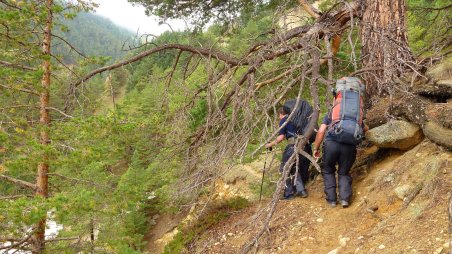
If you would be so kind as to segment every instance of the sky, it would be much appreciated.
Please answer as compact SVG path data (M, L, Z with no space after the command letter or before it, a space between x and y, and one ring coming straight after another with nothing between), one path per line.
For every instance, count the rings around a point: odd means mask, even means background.
M169 26L165 24L159 26L157 17L150 17L146 16L144 7L140 6L133 6L126 0L93 0L93 2L98 3L99 7L96 9L95 13L109 19L119 26L126 28L134 33L159 35L165 31L169 31L171 30ZM172 20L168 22L174 31L183 30L186 24L181 20Z

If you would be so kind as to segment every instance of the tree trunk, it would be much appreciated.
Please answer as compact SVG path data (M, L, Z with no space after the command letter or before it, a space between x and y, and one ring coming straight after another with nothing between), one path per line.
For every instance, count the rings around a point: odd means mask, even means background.
M391 92L392 78L401 74L408 66L413 57L408 46L406 23L406 0L364 0L364 10L361 27L362 55L362 69L375 68L382 68L374 72L369 73L364 76L368 98L373 99Z
M44 30L43 45L42 47L44 59L42 65L43 74L41 83L42 87L42 90L40 94L40 123L41 127L40 134L40 142L42 146L46 146L50 144L50 137L49 130L51 121L48 108L49 106L49 96L51 76L51 64L50 60L51 50L51 33L53 18L52 12L53 0L46 0L47 17ZM49 158L45 151L43 151L41 161L38 165L37 180L37 188L36 195L44 198L48 198L48 182L49 162ZM32 238L31 247L32 253L42 253L45 246L45 233L46 217L43 217L35 227L35 232Z

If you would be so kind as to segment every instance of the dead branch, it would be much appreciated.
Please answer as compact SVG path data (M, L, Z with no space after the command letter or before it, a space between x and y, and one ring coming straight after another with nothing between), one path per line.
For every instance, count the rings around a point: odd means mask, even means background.
M54 176L67 180L75 182L80 182L85 183L98 187L103 188L107 188L112 189L112 187L106 185L102 185L97 183L96 182L84 179L73 178L65 176L60 174L54 173L47 173L48 176Z
M108 66L100 68L91 72L71 85L75 87L86 81L97 74L98 74L124 66L133 63L142 59L148 56L158 52L170 49L178 49L182 52L183 51L189 52L200 55L214 58L227 64L235 66L240 64L239 60L224 53L213 49L199 48L194 47L189 45L175 44L169 44L161 46L143 52L127 60Z
M314 132L315 126L318 120L320 110L319 99L317 91L317 80L319 79L320 59L319 53L317 49L313 49L311 52L312 60L313 58L312 77L310 83L311 93L314 103L314 111L312 116L310 120L308 128L306 132L306 137L302 137L301 140L297 138L296 147L296 152L292 154L292 155L284 166L282 176L279 180L272 200L269 204L269 211L266 217L263 225L261 229L258 233L253 240L243 246L240 253L244 254L249 252L253 246L257 246L258 241L263 234L268 231L269 224L278 204L285 180L288 176L290 169L292 165L295 161L298 154L304 147L307 143L310 137ZM303 78L302 82L304 82L304 77L305 71L303 71ZM300 98L297 98L297 104L298 102Z
M257 47L253 46L256 49L249 52L260 52L271 46L280 45L280 48L267 53L265 52L258 57L264 61L268 61L297 50L301 49L304 46L298 42L285 46L280 44L287 42L296 37L318 33L319 37L323 37L323 32L322 27L325 25L331 25L331 23L339 27L343 26L349 21L351 16L357 15L357 11L359 6L359 2L352 2L347 7L349 8L343 8L330 16L323 16L319 19L317 24L313 26L304 26L295 28L288 31L281 36L277 36L263 45ZM108 71L133 63L157 52L172 49L177 49L183 52L189 52L206 57L212 58L225 63L231 67L249 65L255 62L255 60L249 58L249 53L240 59L236 58L218 50L207 48L194 47L189 45L175 44L166 44L143 52L131 58L112 65L100 68L91 72L74 83L73 83L71 87L76 87L98 74ZM337 45L337 37L334 37L333 45ZM353 15L349 15L351 11ZM333 52L338 49L334 49Z
M402 209L406 209L411 202L419 193L422 189L423 187L423 183L419 183L419 184L415 186L415 187L406 198L403 202Z
M40 106L36 105L13 105L15 106L10 106L2 108L0 108L0 111L11 109L20 108L31 108L40 109ZM46 109L55 111L59 113L65 117L68 118L73 118L73 116L67 114L61 110L54 107L46 107Z
M439 11L448 9L452 7L452 4L447 5L442 7L433 8L435 7L414 7L410 9L414 10L418 10L435 11Z
M74 51L78 54L84 58L88 58L83 53L78 50L73 46L66 40L60 36L53 34L51 34L51 36L56 38L62 41Z
M171 84L174 73L179 62L180 56L182 55L182 51L179 51L174 62L172 69L170 72L168 77L167 86L171 86L169 85Z
M0 196L0 200L9 200L18 199L24 197L34 197L30 195L13 195L11 196Z
M321 15L320 11L319 11L310 4L305 0L298 0L298 1L305 11L314 18L319 19Z
M33 67L23 65L14 63L7 62L7 61L0 60L0 65L1 65L11 68L15 68L24 70L29 71L36 71L37 69Z
M19 88L11 87L4 85L0 84L0 86L6 89L13 90L15 90L31 94L38 96L40 95L36 92L28 89L23 88Z
M67 241L77 240L80 241L81 239L81 237L61 237L59 238L54 238L45 240L46 244L48 242L52 242Z
M300 150L299 153L309 160L319 173L321 173L321 169L316 160L310 155L303 150Z
M1 174L0 175L0 179L2 179L4 180L20 186L28 188L34 191L38 190L37 189L37 186L34 184L8 176Z
M286 77L290 74L297 70L302 66L300 65L295 65L293 66L284 72L274 77L269 79L255 84L256 90L258 90L264 86L275 82L282 79L282 78Z
M28 241L29 241L32 236L33 236L34 232L33 232L24 238L17 241L17 243L13 243L10 245L5 245L1 246L0 244L0 250L10 250L15 248L20 247L25 244L28 245L29 245ZM11 240L15 240L13 239L8 240L11 242Z

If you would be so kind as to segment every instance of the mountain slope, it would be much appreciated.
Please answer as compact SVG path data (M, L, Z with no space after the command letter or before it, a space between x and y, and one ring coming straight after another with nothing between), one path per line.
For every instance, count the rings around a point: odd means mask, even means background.
M67 33L59 31L59 35L64 38L75 48L87 56L101 56L110 57L113 59L117 59L125 55L126 52L121 50L124 43L132 39L133 35L131 32L114 24L110 20L92 13L80 13L72 20L63 21L63 23L68 29ZM71 48L61 41L56 38L54 48L55 52L59 55L62 55L65 62L68 63L73 63L76 56L76 54Z
M259 241L257 253L304 253L308 254L321 253L335 254L348 253L446 253L450 250L450 240L448 230L448 206L452 184L452 178L450 178L452 157L451 153L427 140L408 151L387 150L385 155L368 167L356 169L352 172L354 183L353 187L354 195L351 206L346 209L340 207L330 208L324 200L322 176L307 186L311 196L305 199L299 198L293 200L281 201L278 205L268 231ZM186 253L239 253L241 247L254 237L262 225L263 217L256 217L266 206L268 199L255 203L239 212L232 212L230 216L199 234L195 235L185 247ZM237 181L227 181L228 190L234 189ZM251 179L255 184L259 184L260 179ZM217 186L218 192L224 192L223 187ZM277 171L277 165L270 170ZM263 167L255 167L256 172ZM151 249L147 249L152 253L157 253ZM211 198L215 200L215 195Z

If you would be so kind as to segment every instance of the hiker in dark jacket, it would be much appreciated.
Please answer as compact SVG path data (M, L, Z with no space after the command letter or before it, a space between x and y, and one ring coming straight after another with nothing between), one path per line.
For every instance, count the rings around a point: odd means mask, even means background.
M294 196L299 196L305 198L309 195L308 194L305 188L303 175L307 179L308 171L310 163L308 159L301 155L299 155L298 162L298 174L296 174L296 162L292 165L290 170L289 177L286 179L283 199L290 199L296 197ZM276 139L272 142L266 144L266 149L276 145L286 139L288 143L284 150L282 158L282 162L280 166L280 172L282 173L285 165L294 152L294 147L296 135L296 131L294 125L289 121L279 132L279 134ZM286 112L282 106L278 111L280 120L279 127L283 126L287 119L290 112ZM308 154L312 154L312 152L310 144L307 144L304 149Z
M340 140L339 136L343 130L335 130L336 124L333 128L333 125L339 122L332 123L332 116L343 112L334 109L335 106L340 107L340 102L336 103L336 101L332 112L326 114L316 136L314 144L314 157L319 158L320 156L319 148L324 138L326 131L327 133L323 147L323 158L324 168L323 172L324 186L324 191L326 195L326 199L331 207L335 207L337 202L336 185L336 163L338 167L337 171L338 175L338 186L340 202L343 208L349 207L352 194L352 178L350 174L350 170L356 158L356 144L352 144L355 141L345 142L349 140ZM359 113L360 109L357 109L357 113L361 115L356 123L361 123L356 126L361 126L363 132L368 131L368 126L362 122L362 113ZM351 78L346 81L354 82L355 79ZM335 100L338 99L334 91ZM347 96L342 95L341 99ZM349 105L342 107L350 107L352 106ZM354 139L352 135L350 139ZM343 78L340 81L347 79ZM345 112L342 117L346 114Z

